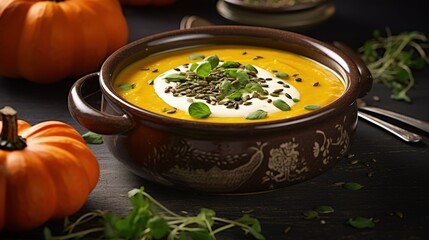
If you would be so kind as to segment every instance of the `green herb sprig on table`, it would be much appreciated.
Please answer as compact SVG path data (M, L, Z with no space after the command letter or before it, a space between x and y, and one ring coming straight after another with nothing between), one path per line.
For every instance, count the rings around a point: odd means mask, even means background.
M216 234L234 227L239 227L247 234L251 235L258 240L264 240L265 238L261 233L261 227L258 220L245 214L241 218L234 220L216 217L214 211L210 209L202 208L197 216L180 215L173 212L160 203L141 188L131 190L128 194L133 207L129 214L122 218L111 212L98 210L85 214L74 222L65 222L65 235L59 236L53 236L49 228L44 228L45 240L89 239L105 239L142 240L162 239L169 240L214 240ZM86 229L82 229L86 226L90 226L89 222L95 222L99 225Z
M429 45L428 39L423 33L415 31L413 32L406 32L393 36L388 28L386 31L387 36L382 36L379 30L374 31L373 38L365 42L363 46L359 48L359 53L373 76L375 82L380 82L387 86L392 91L391 98L393 99L411 102L411 99L407 93L414 86L415 82L413 74L413 70L422 69L429 61L428 57L425 50Z

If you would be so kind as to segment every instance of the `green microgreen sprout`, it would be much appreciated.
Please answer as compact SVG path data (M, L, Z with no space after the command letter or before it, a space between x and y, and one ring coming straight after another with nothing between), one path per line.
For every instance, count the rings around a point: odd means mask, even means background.
M425 51L429 43L427 36L420 32L415 31L411 32L404 32L397 35L392 34L389 29L386 29L386 36L383 36L379 30L374 30L372 39L368 40L358 49L360 54L372 75L375 82L383 84L391 90L391 99L400 100L407 102L412 102L408 92L415 84L415 80L413 74L413 70L423 69L429 62L429 58Z
M233 220L217 217L214 211L203 207L196 216L180 215L168 209L141 188L129 191L128 195L133 207L127 216L120 217L111 212L98 210L87 213L83 215L74 222L65 221L64 235L58 236L53 236L49 228L44 228L44 236L46 240L63 240L84 238L90 236L94 239L112 239L146 240L155 239L178 240L190 239L197 240L203 239L214 240L217 234L231 228L236 227L241 228L245 233L250 235L259 240L265 239L261 232L261 227L258 220L246 214L237 219ZM91 222L99 225L87 224ZM92 226L85 230L85 226Z

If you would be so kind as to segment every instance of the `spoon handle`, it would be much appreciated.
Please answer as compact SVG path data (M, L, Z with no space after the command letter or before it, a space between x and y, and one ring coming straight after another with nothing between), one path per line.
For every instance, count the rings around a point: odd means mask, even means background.
M410 142L419 142L422 138L421 136L414 133L408 131L397 126L391 124L375 117L371 115L358 111L358 116L392 133L400 138L405 141Z
M361 106L363 107L359 107L359 109L368 111L383 115L392 118L410 125L429 133L429 123L424 121L423 121L398 113L372 106Z

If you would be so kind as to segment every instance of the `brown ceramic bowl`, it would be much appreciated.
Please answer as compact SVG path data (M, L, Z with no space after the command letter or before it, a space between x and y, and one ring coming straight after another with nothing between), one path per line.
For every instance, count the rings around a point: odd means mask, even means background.
M304 181L320 174L330 168L347 153L357 126L357 112L356 99L368 92L372 83L371 76L362 62L333 46L305 36L290 32L258 27L232 26L210 26L183 30L177 30L153 35L128 44L114 53L104 62L99 73L90 74L78 80L70 90L69 99L69 109L73 117L83 126L91 131L102 134L106 145L114 156L136 174L150 181L177 188L214 193L245 193L266 191L283 187ZM234 44L262 46L290 51L313 59L329 67L343 78L346 86L344 94L332 104L308 114L286 120L256 123L209 123L180 120L149 112L127 102L115 93L112 82L117 74L129 64L153 54L157 54L174 49L213 44ZM91 106L86 97L89 93L101 89L102 96L101 111Z

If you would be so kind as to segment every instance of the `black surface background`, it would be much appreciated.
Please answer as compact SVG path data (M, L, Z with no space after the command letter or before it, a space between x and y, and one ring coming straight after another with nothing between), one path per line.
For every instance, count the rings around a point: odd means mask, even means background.
M168 207L175 211L186 211L195 213L202 207L214 209L219 217L234 218L240 216L242 211L252 210L252 215L260 220L264 235L270 239L429 239L429 167L428 134L413 128L409 128L424 136L422 143L416 144L407 144L386 132L365 122L360 121L350 152L359 163L352 165L347 157L341 161L332 169L320 176L303 183L268 193L240 196L215 196L193 193L186 193L152 184L139 178L128 172L122 164L115 160L104 145L90 145L100 162L101 176L99 183L80 212L72 216L72 219L88 211L96 209L110 210L121 215L129 211L130 205L126 196L130 189L144 185L148 192ZM393 33L417 30L429 35L428 12L422 5L423 1L411 0L407 1L369 0L335 0L336 12L332 18L315 28L302 33L320 40L330 42L334 40L342 41L355 50L371 37L373 30L389 27ZM67 108L67 96L69 88L75 79L66 80L60 83L46 86L34 84L26 81L0 78L0 106L10 105L19 111L19 118L24 119L33 124L48 120L60 120L70 124L83 133L87 132L71 118ZM235 24L219 16L215 9L216 1L188 0L179 0L175 5L163 8L151 7L125 7L124 12L129 24L129 40L132 41L151 34L177 29L182 18L187 15L197 15L203 17L216 24ZM410 93L414 103L410 104L389 100L389 92L384 86L376 84L367 97L370 103L428 121L429 85L429 70L415 73L417 85ZM371 230L357 230L344 224L349 217L373 217L381 221ZM337 211L317 220L304 220L302 212L320 205L330 205ZM28 233L0 233L0 239L41 239L42 228ZM348 191L333 184L342 181L358 182L365 187L358 191ZM218 239L252 239L244 236L240 230L233 230L221 235ZM47 223L55 232L61 228L62 220ZM403 218L391 216L385 213L399 211L403 213ZM372 102L372 96L380 96L381 102ZM321 224L320 219L324 219L327 224ZM369 172L373 173L373 177L368 177ZM291 231L284 232L289 226Z

